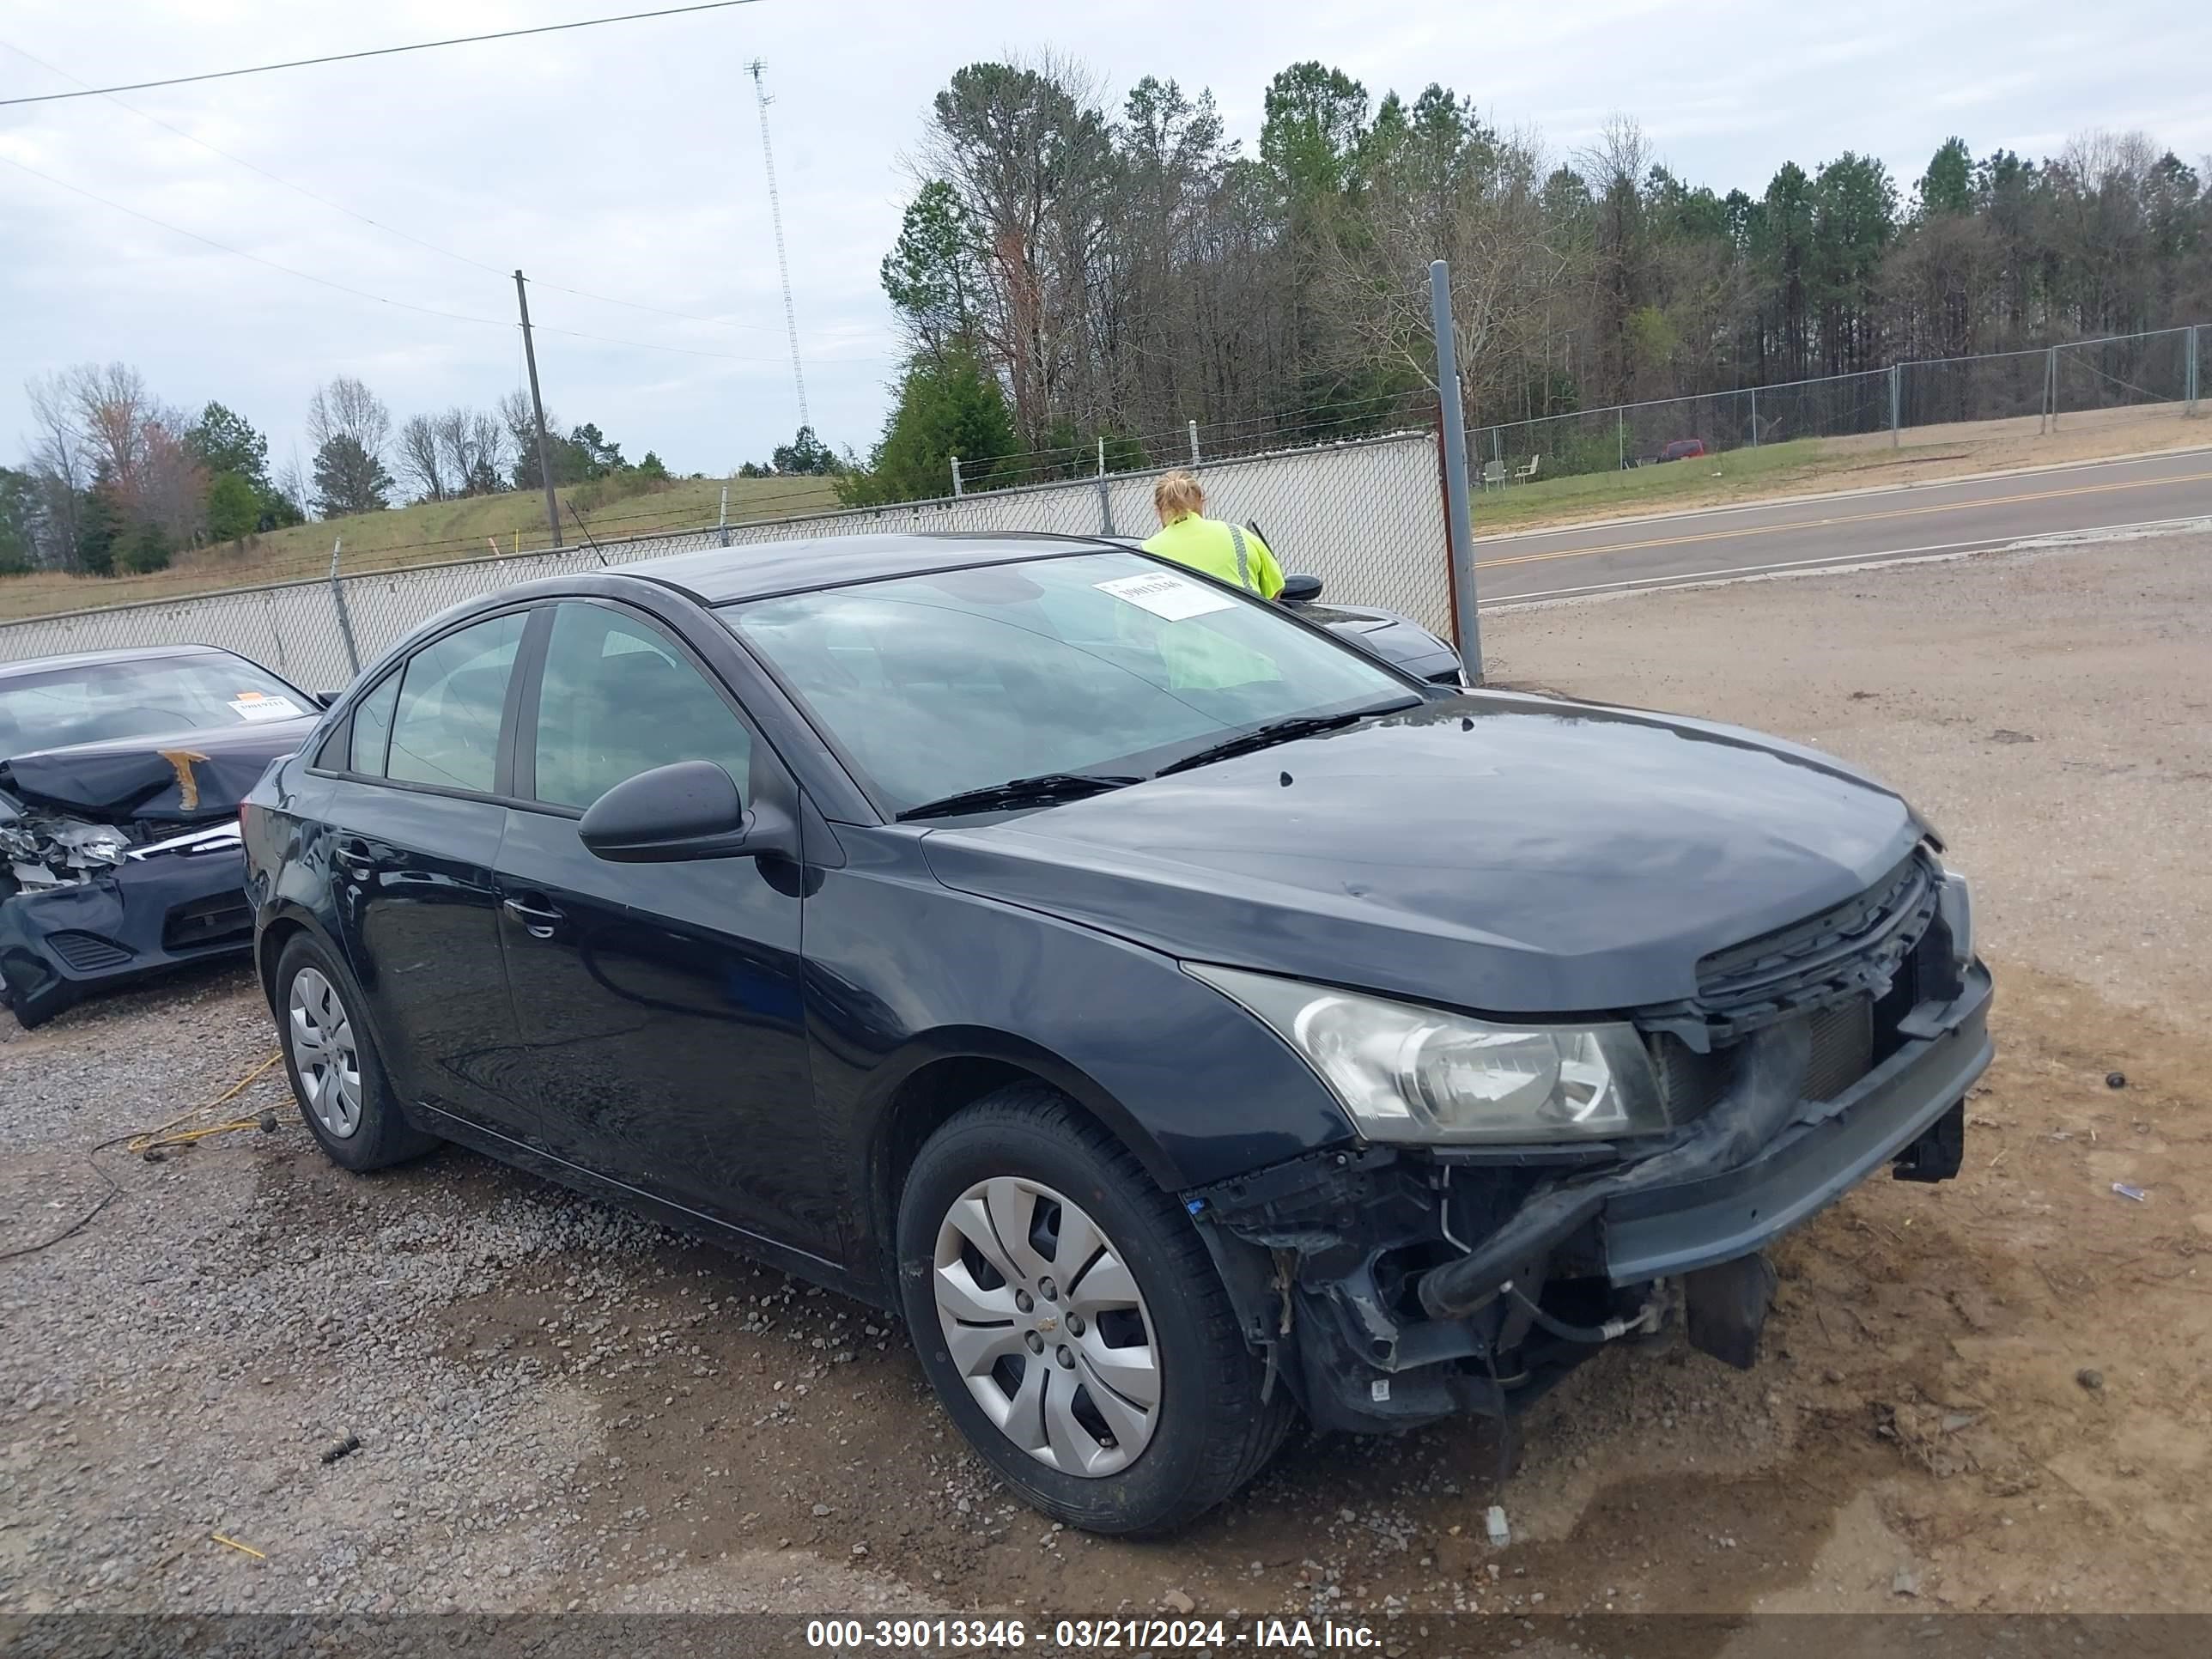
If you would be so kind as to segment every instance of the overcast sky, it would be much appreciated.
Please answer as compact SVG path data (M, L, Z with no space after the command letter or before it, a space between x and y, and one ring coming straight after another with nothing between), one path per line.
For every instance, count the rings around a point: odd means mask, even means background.
M337 373L362 376L401 417L458 402L487 404L522 381L511 269L532 276L533 323L634 344L542 333L538 353L549 410L567 424L595 420L634 459L653 448L676 471L720 473L787 439L797 423L748 59L763 58L809 400L823 437L865 451L880 428L896 343L875 275L909 187L902 168L934 93L962 63L1050 48L1087 60L1117 96L1145 72L1212 88L1232 136L1254 144L1270 75L1304 58L1340 65L1379 94L1438 80L1474 98L1498 125L1536 128L1555 156L1571 153L1614 111L1635 115L1668 166L1695 181L1758 191L1785 158L1810 167L1848 148L1878 155L1907 188L1947 134L2040 157L2083 128L2140 128L2193 163L2212 147L2212 8L2171 0L1866 0L1842 8L1750 0L1580 0L1572 5L1178 0L1069 5L765 0L736 9L128 94L139 114L102 98L0 110L0 155L148 216L319 279L471 321L383 305L239 258L0 164L0 459L15 459L28 426L23 378L88 359L136 363L161 397L193 410L217 398L269 431L280 465L295 445L310 389ZM397 0L341 9L249 0L9 0L0 9L0 97L143 79L634 9L654 0ZM329 200L325 206L191 141L172 127ZM713 320L691 320L556 292L556 284Z

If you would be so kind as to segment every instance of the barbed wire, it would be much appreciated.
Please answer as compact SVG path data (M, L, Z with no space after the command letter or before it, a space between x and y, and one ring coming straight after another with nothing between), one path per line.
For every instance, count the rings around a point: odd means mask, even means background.
M975 464L995 479L1019 472L1090 468L1068 476L1095 476L1098 440L1104 437L1108 473L1175 465L1187 460L1191 422L1176 427L1133 434L1098 433L1073 445L1044 447L1012 453ZM1275 413L1197 422L1202 466L1223 444L1283 436L1371 418L1389 407L1435 402L1432 392L1420 388L1404 392L1315 404ZM1125 459L1133 447L1146 458L1134 463ZM1028 468L1014 464L1033 462Z

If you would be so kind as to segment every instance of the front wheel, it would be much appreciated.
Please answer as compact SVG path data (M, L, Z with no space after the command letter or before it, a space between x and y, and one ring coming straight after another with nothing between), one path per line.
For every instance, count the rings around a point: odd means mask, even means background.
M921 1149L902 1194L897 1230L901 1291L908 1325L939 1399L970 1443L1030 1504L1054 1520L1097 1533L1138 1534L1171 1532L1228 1497L1259 1473L1287 1431L1291 1408L1284 1389L1261 1405L1260 1364L1241 1339L1228 1298L1193 1222L1125 1149L1054 1090L1020 1084L995 1092L952 1118Z

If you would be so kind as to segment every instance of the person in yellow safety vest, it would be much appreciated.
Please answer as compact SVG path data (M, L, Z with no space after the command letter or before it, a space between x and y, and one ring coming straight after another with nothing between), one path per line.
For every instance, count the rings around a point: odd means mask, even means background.
M1155 485L1155 504L1163 528L1142 544L1146 551L1232 584L1263 599L1273 599L1282 590L1285 578L1271 551L1255 532L1235 525L1202 518L1204 495L1196 477L1180 469L1163 476ZM1228 620L1223 614L1204 614L1178 622L1127 618L1122 625L1149 635L1164 667L1168 685L1181 691L1224 691L1280 678L1273 660L1221 632L1216 625Z
M1203 516L1205 496L1198 479L1188 471L1176 470L1161 476L1154 489L1155 507L1162 528L1141 544L1146 552L1176 562L1273 601L1280 593L1285 579L1274 556L1255 531Z

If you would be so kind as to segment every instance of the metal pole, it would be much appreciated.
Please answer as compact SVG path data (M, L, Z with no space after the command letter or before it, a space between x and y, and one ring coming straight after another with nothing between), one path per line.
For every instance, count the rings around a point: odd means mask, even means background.
M558 549L563 545L554 483L550 474L547 433L527 307L525 274L519 269L514 271L521 326L536 423L536 445L552 547Z
M1893 447L1898 447L1901 441L1899 434L1900 417L1901 364L1893 363L1889 374L1890 426L1893 437Z
M2188 331L2185 415L2193 416L2197 412L2201 374L2199 350L2201 325L2191 325Z
M1452 319L1448 264L1439 258L1430 264L1430 283L1438 392L1441 401L1447 508L1446 553L1455 597L1455 622L1464 678L1473 685L1483 681L1464 425Z
M2046 359L2046 382L2045 391L2045 417L2041 429L2046 433L2056 428L2057 421L2057 348L2054 345L2048 349Z
M1102 434L1097 441L1097 486L1103 535L1110 537L1116 533L1113 517L1110 486L1108 481L1104 439Z
M726 481L720 490L720 503L718 517L718 527L721 532L720 544L726 548L731 544L727 527L728 484Z
M1625 427L1625 409L1617 406L1617 441L1619 468L1626 471Z
M1750 410L1751 447L1757 448L1759 442L1757 403L1757 386L1750 387Z
M330 570L330 581L337 622L353 676L358 677L361 665L354 634L351 627L343 586L340 573L340 554L343 538L334 538Z
M1197 422L1194 418L1188 421L1188 437L1190 465L1194 469L1200 465L1200 455Z
M961 471L959 458L956 455L950 457L952 495L957 499L963 493Z

